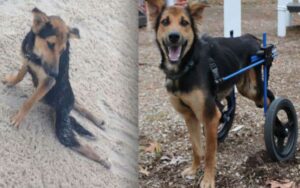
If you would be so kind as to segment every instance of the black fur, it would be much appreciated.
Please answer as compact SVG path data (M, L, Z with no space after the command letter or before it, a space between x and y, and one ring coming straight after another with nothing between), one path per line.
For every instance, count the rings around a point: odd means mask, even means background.
M24 57L26 58L33 63L37 65L42 66L47 74L52 77L56 77L59 75L49 66L48 65L48 64L42 62L41 58L37 56L37 55L33 53L33 48L35 41L36 34L31 30L32 31L28 32L24 40L23 40L21 49ZM34 85L37 86L38 81L37 80L35 76L29 68L29 71L33 78Z
M73 130L77 132L79 135L84 136L84 137L89 139L94 140L96 139L94 135L91 133L78 123L74 117L70 116L70 119Z
M93 137L93 134L88 131L81 126L74 118L69 115L74 106L75 101L74 96L69 80L69 49L70 45L68 41L65 49L62 53L60 57L59 64L59 71L58 75L51 77L55 77L56 82L52 89L44 96L43 101L54 109L56 113L56 121L55 127L56 131L56 135L60 142L64 145L68 147L79 147L80 145L76 139L73 129L81 135L86 136ZM24 57L31 61L31 62L44 68L45 72L48 73L47 66L45 66L39 57L32 52L36 35L31 31L26 35L26 36L22 44L22 50ZM36 88L38 84L38 80L34 72L29 68L29 73L31 74L33 82ZM44 33L45 35L48 33ZM52 75L48 74L50 76Z
M42 65L41 59L36 55L33 53L33 49L35 41L35 35L33 31L29 31L31 32L28 32L23 41L22 44L21 50L24 56L29 60L38 65Z
M236 84L240 77L238 76L217 86L215 85L213 76L209 67L209 61L214 61L218 68L220 77L226 76L250 64L250 57L255 54L260 48L260 42L253 36L249 34L234 38L215 38L205 35L200 38L197 35L197 30L192 17L187 7L187 11L190 18L194 39L191 46L187 53L180 62L178 72L183 71L190 61L194 61L194 66L186 73L176 80L168 80L169 82L172 81L173 84L167 84L166 87L168 91L173 93L177 92L186 93L191 92L193 89L198 88L204 91L205 97L205 112L207 116L212 117L214 116L215 102L219 93L231 90L234 84ZM263 92L263 88L261 76L261 66L259 66L254 69L257 77L258 92L257 96L258 98L262 97ZM162 61L160 67L166 74L170 74L165 65L166 61L164 56L161 44L157 41L158 46L162 56ZM156 33L158 31L160 20L164 11L163 9L158 17L155 26Z
M46 38L52 36L56 34L56 31L53 27L48 21L41 29L38 34L38 36L42 38Z

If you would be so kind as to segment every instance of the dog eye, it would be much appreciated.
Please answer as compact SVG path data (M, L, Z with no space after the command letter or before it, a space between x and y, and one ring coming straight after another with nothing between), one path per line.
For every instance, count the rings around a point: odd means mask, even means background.
M189 22L185 20L181 20L180 24L185 27L185 26L189 25Z
M47 42L48 48L52 50L54 49L55 43L53 43Z
M161 23L163 26L167 26L171 23L170 22L168 18L166 18L162 20Z

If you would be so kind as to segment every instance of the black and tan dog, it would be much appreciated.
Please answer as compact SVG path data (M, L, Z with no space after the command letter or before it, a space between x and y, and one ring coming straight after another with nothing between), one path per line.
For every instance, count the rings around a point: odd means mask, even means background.
M214 81L214 74L210 66L212 61L217 66L218 74L222 77L226 76L250 64L250 56L255 54L260 48L260 41L253 36L248 34L235 38L213 38L206 35L198 39L197 30L195 22L201 20L203 11L207 5L199 3L194 3L187 5L187 7L172 6L166 7L164 0L147 0L148 4L148 9L153 20L155 20L154 27L156 34L156 41L161 54L162 61L160 67L164 72L166 76L166 88L169 94L172 105L184 118L189 131L193 152L193 162L191 166L183 171L182 175L191 175L195 174L200 166L202 152L200 123L204 125L206 141L205 162L205 173L200 185L202 188L215 187L215 175L217 143L217 129L220 121L221 113L216 103L230 94L235 83L239 91L242 95L254 101L258 107L263 107L263 89L261 73L261 67L254 68L242 75L217 86ZM274 99L269 96L268 103Z
M64 145L74 150L91 159L100 163L107 168L110 167L109 163L101 158L87 145L82 146L76 138L74 131L80 135L89 138L95 138L93 134L80 125L74 118L68 115L73 108L93 122L97 126L103 129L104 121L100 120L81 105L76 102L74 96L69 80L69 47L70 49L69 39L74 38L80 38L78 28L69 28L59 16L48 16L37 8L32 9L33 17L33 25L23 41L22 46L23 64L17 75L7 75L2 82L9 86L13 86L22 81L27 72L31 73L33 83L36 88L33 94L22 106L17 114L12 117L12 125L18 127L35 103L41 100L52 107L55 111L56 117L55 124L56 134L60 142Z

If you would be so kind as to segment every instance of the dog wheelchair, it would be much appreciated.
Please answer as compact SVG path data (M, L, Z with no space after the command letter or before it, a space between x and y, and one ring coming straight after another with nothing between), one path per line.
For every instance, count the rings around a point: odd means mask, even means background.
M291 101L286 98L275 98L272 92L268 88L269 71L273 61L278 55L275 46L271 44L267 44L267 36L265 32L263 35L263 43L261 49L257 53L257 54L251 57L251 64L225 77L215 79L215 83L219 84L245 72L250 69L263 64L263 90L265 123L264 126L264 138L267 151L273 161L284 161L292 158L296 150L298 131L298 123L296 111ZM222 101L215 101L218 103L225 103L219 108L222 114L218 128L218 141L221 142L226 138L233 122L234 118L236 103L236 98L234 88L230 95ZM267 98L274 99L268 107ZM285 117L283 122L280 117ZM232 31L230 36L233 36Z

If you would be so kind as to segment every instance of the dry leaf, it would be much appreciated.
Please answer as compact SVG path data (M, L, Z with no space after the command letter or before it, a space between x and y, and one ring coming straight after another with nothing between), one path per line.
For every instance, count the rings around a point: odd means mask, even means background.
M153 142L149 144L150 145L143 150L146 152L154 153L158 154L162 152L160 144L157 142Z
M165 155L161 157L160 160L160 161L165 162L171 161L171 158L167 156L165 156Z
M182 163L189 161L185 159L181 156L176 156L178 157L173 157L170 162L171 165L176 165L176 166L181 164Z
M270 186L270 188L296 188L296 183L292 181L285 179L283 180L268 180L266 183L267 186Z
M236 127L231 130L231 132L236 132L240 130L244 127L244 125L240 125Z
M146 169L142 168L144 167L139 166L139 172L144 175L147 176L149 176L150 172Z

